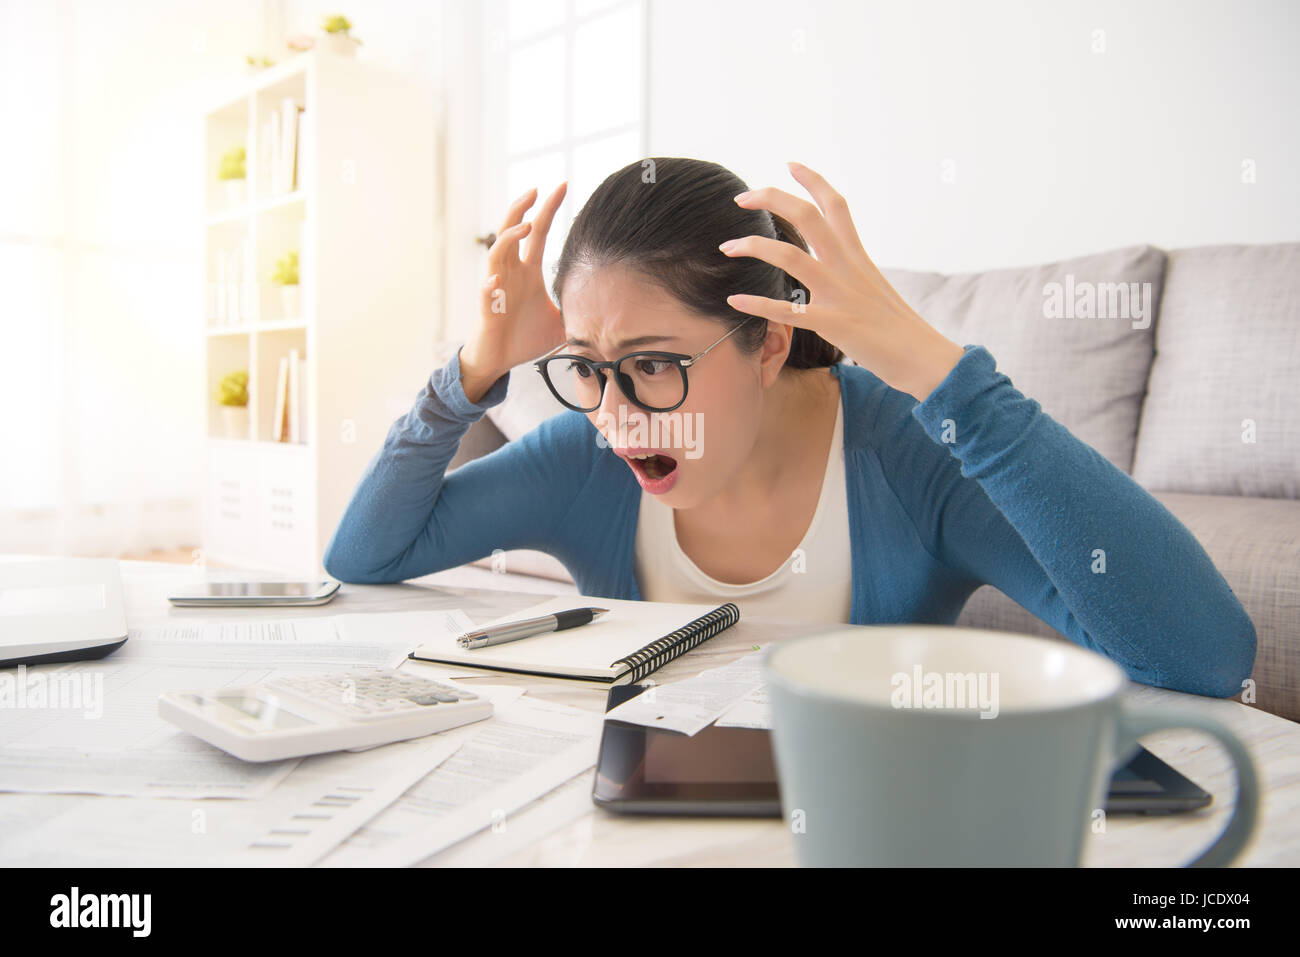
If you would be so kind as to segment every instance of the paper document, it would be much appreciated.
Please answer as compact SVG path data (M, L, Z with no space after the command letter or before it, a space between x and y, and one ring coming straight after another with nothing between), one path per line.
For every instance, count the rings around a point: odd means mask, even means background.
M723 714L713 725L720 727L738 727L770 730L772 726L767 684L762 684L753 690Z
M279 675L337 671L359 666L395 667L424 635L473 627L462 611L341 615L314 619L253 620L231 624L180 623L138 630L120 651L102 660L0 672L0 791L83 793L153 797L262 798L291 771L296 761L246 763L163 720L157 714L157 697L168 691L216 689L260 682Z
M523 859L506 862L507 866L577 866L589 852L592 838L590 823L594 810L591 773L588 769L511 815L505 827L483 830L420 862L419 867L477 867L497 865L511 856L522 855ZM589 826L579 828L576 841L573 834L557 835L558 831L584 818Z
M343 751L303 758L270 794L258 801L187 800L69 795L2 795L0 801L0 866L305 866L313 864L456 751L492 720L487 719L439 733L359 752ZM476 686L474 691L489 698L498 710L506 708L523 693L519 688Z
M601 715L525 696L509 707L498 711L486 728L323 860L322 866L404 866L414 864L487 827L499 832L507 827L509 815L595 765L601 726Z
M155 796L254 798L265 796L293 767L294 760L254 764L242 761L168 724L157 716L157 698L162 692L192 687L215 687L267 677L274 669L249 669L246 663L225 668L211 665L172 665L110 658L98 661L20 670L23 704L6 710L0 725L0 790ZM43 686L47 692L45 704L32 704L35 692Z
M450 635L457 636L475 627L471 619L460 609L431 611L341 614L332 616L219 622L186 621L140 629L128 629L128 641L111 659L123 658L210 659L224 661L246 649L263 663L273 659L285 662L335 662L347 665L395 666L420 643Z
M765 651L759 650L726 665L704 670L694 677L663 685L656 685L605 713L605 718L693 735L711 724L763 684L761 665Z

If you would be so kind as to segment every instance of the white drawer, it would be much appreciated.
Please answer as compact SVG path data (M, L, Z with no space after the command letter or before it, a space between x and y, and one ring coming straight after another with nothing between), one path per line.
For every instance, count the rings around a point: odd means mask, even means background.
M206 504L207 526L205 550L214 555L237 557L252 556L256 549L257 473L254 449L225 443L210 446L207 500Z
M316 501L311 460L303 449L273 449L263 454L260 465L257 496L256 531L259 563L271 567L308 574L314 571L317 561L314 538Z

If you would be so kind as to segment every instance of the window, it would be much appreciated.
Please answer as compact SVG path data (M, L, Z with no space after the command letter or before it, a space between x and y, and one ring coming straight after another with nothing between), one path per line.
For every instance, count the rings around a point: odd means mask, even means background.
M484 126L486 166L485 207L494 230L508 203L534 185L540 197L528 216L561 181L569 180L569 189L548 238L544 273L549 284L564 236L581 206L606 176L646 155L646 76L647 8L645 0L499 0L487 9L485 24L486 117L501 117L501 126L488 121Z
M218 8L154 0L109 5L88 0L0 0L0 125L6 135L0 155L0 336L0 551L102 556L198 543L202 478L202 291L199 269L201 107L215 84L227 84L240 67L247 37L261 30L260 3L235 0Z

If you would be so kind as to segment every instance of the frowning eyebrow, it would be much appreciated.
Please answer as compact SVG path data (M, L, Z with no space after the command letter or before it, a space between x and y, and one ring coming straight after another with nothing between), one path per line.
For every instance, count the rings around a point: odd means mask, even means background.
M643 336L624 340L617 344L616 348L621 349L654 343L679 341L681 337L673 336ZM570 337L567 341L567 345L586 348L594 348L589 341L583 339Z

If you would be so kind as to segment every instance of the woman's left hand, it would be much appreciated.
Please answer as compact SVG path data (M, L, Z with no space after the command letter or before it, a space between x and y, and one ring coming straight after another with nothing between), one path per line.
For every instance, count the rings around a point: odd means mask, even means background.
M738 194L735 202L748 209L765 209L784 218L798 229L817 258L790 243L755 235L736 238L720 246L725 255L756 257L789 273L810 290L807 304L740 293L728 296L727 302L740 312L813 331L894 388L911 394L922 402L964 355L963 347L942 335L917 314L883 277L862 246L845 201L818 173L798 163L788 164L793 176L816 199L816 205L772 186Z

